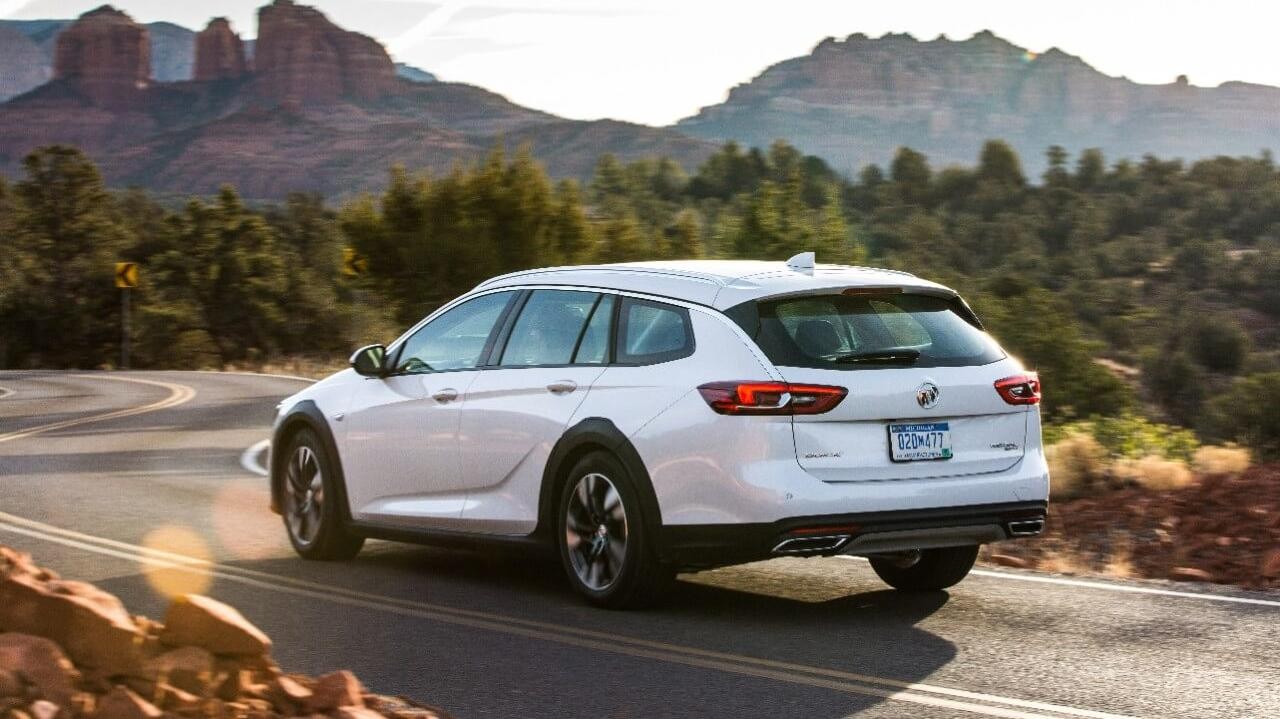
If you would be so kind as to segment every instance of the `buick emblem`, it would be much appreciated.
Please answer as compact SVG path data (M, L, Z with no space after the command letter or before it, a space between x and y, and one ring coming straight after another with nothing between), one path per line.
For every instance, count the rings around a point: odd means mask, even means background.
M940 390L936 385L931 382L926 382L919 387L916 393L916 399L919 405L925 409L931 409L937 405L940 397Z

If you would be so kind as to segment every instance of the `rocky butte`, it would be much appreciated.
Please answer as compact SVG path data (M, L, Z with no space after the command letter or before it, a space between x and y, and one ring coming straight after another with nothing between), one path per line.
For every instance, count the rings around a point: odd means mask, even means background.
M194 80L198 82L206 82L241 79L249 72L243 40L231 28L228 19L220 17L210 21L206 28L196 36L195 47Z
M298 5L289 0L277 0L259 10L259 34L255 47L256 90L262 98L300 103L332 102L345 97L370 101L397 91L397 83L394 63L381 45L370 37L341 29L314 8Z
M837 170L852 174L868 163L886 163L901 144L926 153L936 168L951 163L974 164L983 141L992 137L1010 141L1033 173L1042 168L1045 150L1056 143L1073 152L1099 146L1111 158L1137 158L1146 153L1191 159L1218 154L1257 154L1262 148L1280 148L1280 89L1231 81L1214 88L1193 86L1184 76L1165 84L1143 84L1103 74L1079 58L1055 48L1038 55L984 30L965 40L936 39L922 42L904 33L872 38L859 34L823 40L810 54L774 64L750 82L734 87L726 100L679 122L677 128L695 136L764 146L782 137L808 152L826 158Z
M655 156L679 157L693 166L711 153L712 145L671 130L612 121L574 122L520 106L479 87L453 82L415 82L399 77L388 53L373 38L339 28L315 8L277 0L259 11L258 37L252 51L225 20L216 19L187 43L195 56L191 78L173 82L149 81L148 29L108 6L94 10L64 28L58 36L58 73L54 79L0 105L0 174L21 175L23 157L38 147L51 144L77 145L99 164L108 183L178 194L210 194L229 183L252 199L275 199L295 191L337 196L384 187L392 165L441 172L455 164L476 161L501 144L511 149L528 144L554 177L588 177L601 153L612 152L624 161Z
M136 23L126 14L107 4L87 13L58 36L55 54L54 79L65 81L102 108L128 108L139 104L142 92L148 87L150 75L150 42L147 28Z

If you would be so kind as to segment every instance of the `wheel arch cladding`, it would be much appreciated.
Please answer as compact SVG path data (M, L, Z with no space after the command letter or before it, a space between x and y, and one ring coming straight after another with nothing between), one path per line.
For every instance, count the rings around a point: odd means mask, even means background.
M593 417L582 420L565 432L550 453L543 476L538 505L538 521L536 533L549 539L554 539L559 492L571 469L581 458L594 451L605 451L617 458L629 474L640 497L641 510L651 537L657 540L661 535L661 511L646 468L636 449L625 435L607 418Z
M351 513L346 491L345 475L335 441L323 414L313 400L302 400L293 406L277 424L272 437L269 465L271 501L271 509L278 514L282 511L284 468L287 461L285 449L288 443L297 432L303 429L309 429L316 433L321 442L339 493L339 505L344 521L351 522Z

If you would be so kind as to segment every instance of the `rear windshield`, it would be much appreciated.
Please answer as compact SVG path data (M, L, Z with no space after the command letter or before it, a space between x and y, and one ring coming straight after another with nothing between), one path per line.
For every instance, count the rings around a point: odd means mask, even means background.
M868 369L911 366L917 367L971 366L988 364L1005 358L1003 351L986 333L957 313L964 309L962 303L930 295L898 294L805 296L745 303L726 311L758 344L765 354L775 365L829 369Z

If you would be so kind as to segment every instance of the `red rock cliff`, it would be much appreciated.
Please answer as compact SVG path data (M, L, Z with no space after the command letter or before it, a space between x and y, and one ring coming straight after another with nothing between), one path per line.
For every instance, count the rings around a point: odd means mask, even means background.
M227 19L219 17L210 21L206 28L197 35L195 41L195 59L194 80L199 81L210 81L241 78L248 73L244 44L239 35L233 31Z
M394 92L396 85L394 65L383 47L370 37L340 29L314 8L295 4L289 0L277 0L259 10L259 34L255 47L254 61L258 94L265 99L282 102L320 103L333 101L343 97L368 100Z
M120 108L134 105L148 84L150 75L150 50L148 29L134 22L128 15L108 5L104 5L83 15L58 36L55 55L54 72L55 79L66 80L74 84L98 106Z

